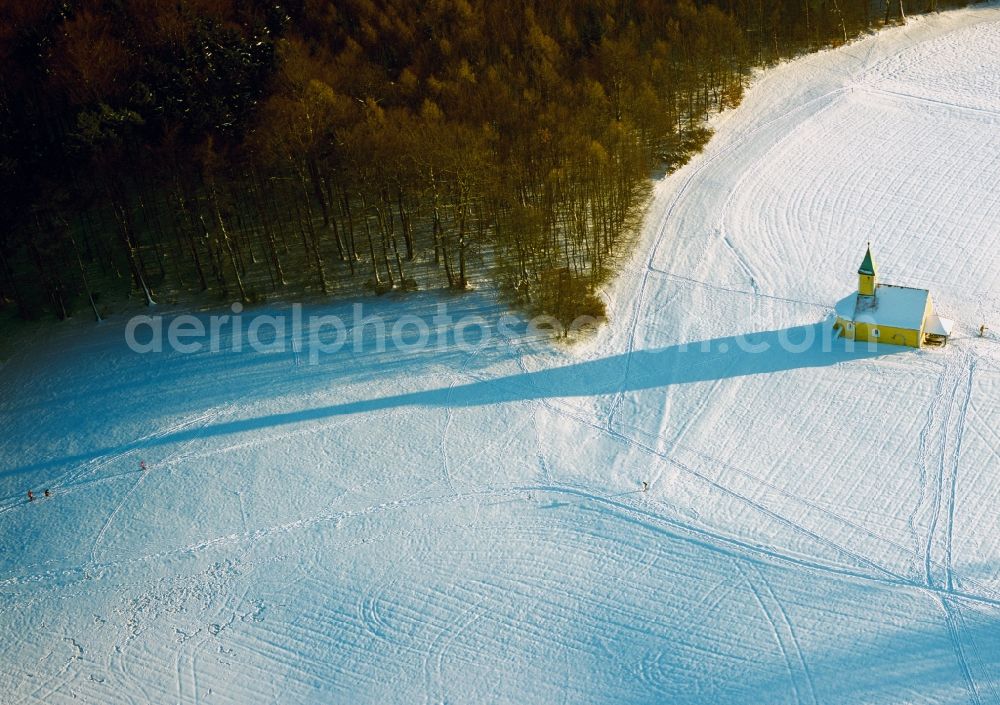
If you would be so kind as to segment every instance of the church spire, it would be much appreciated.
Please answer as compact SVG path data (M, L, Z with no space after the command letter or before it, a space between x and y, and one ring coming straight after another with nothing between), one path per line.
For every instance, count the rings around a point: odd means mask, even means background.
M864 258L858 271L859 279L858 293L862 296L875 296L876 290L876 269L869 242Z
M862 263L858 271L858 274L864 274L874 276L876 275L876 270L869 243Z

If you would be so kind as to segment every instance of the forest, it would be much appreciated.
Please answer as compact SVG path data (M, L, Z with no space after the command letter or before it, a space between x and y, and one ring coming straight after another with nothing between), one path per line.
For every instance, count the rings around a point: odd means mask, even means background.
M681 166L711 136L704 123L709 113L739 104L750 69L833 44L917 12L937 11L937 0L427 0L1 0L0 19L0 307L26 319L87 315L100 319L109 310L161 301L200 305L425 289L465 290L480 281L493 283L512 305L567 321L605 311L599 288L629 251L653 177Z

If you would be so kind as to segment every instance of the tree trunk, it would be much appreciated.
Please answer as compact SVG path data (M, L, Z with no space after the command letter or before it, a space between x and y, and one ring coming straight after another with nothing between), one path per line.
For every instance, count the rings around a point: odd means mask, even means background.
M128 216L123 206L112 198L112 205L118 224L118 229L120 240L125 251L134 282L137 288L143 292L146 299L147 306L155 305L151 291L147 285L136 256L135 249L130 231L131 230Z
M304 204L306 212L306 221L307 231L310 237L313 252L320 279L321 289L324 294L330 293L325 272L325 268L320 250L318 237L314 227L311 206L309 202L308 187L304 172L300 171L299 175L304 197ZM321 198L322 196L322 191L317 189Z
M228 252L230 260L236 279L242 302L246 303L248 300L247 294L243 283L239 264L221 213L221 209L218 200L217 194L213 183L210 187L210 196L212 200L217 223L222 237L223 242Z
M414 244L411 221L409 215L405 209L404 202L404 194L401 186L397 192L399 214L402 226L406 250L406 257L407 261L413 261L414 257Z
M365 230L367 238L372 267L374 282L377 285L381 284L381 279L378 270L376 253L375 255L373 240L368 216L366 198L362 192L361 196Z
M317 248L315 246L315 239L310 245L310 239L307 234L298 202L293 197L293 202L300 234L303 244L307 256L311 254L315 265L318 271L321 289L324 294L329 293L323 263Z
M382 194L383 208L376 208L377 214L382 225L384 235L388 240L392 248L401 286L402 286L405 279L394 227L394 219L392 213L392 206L388 189L383 189Z
M97 306L87 277L85 268L75 239L70 231L68 235L74 251L84 287L95 316L96 322L101 322L102 318Z
M197 274L199 279L200 289L203 292L207 290L208 286L197 245L193 232L194 217L188 207L185 197L178 183L177 188L177 197L181 213L185 215L189 222L188 228L181 225L181 229L186 234L188 243L196 269Z
M319 171L314 158L310 157L305 160L313 191L313 193L320 205L323 219L324 227L329 227L330 214L328 205L321 181Z
M443 235L441 239L441 246L442 260L449 288L456 288L456 284L453 275L448 252L447 241L447 236Z
M199 213L197 216L197 225L201 228L202 236L207 245L209 253L209 259L215 279L222 289L224 294L228 294L228 287L223 268L221 253L216 239L212 238L203 215Z
M457 193L458 202L455 206L456 210L456 218L458 222L458 276L454 283L454 288L461 289L467 288L466 269L466 230L468 205L467 198L467 190L459 185Z
M273 265L278 282L283 286L287 285L282 268L277 250L277 247L269 217L267 216L266 209L261 203L259 191L256 191L257 197L252 199L262 225L264 233L270 260Z
M432 211L433 215L432 226L434 253L434 262L435 266L440 265L442 247L441 242L442 230L442 226L439 212L437 183L435 179L433 170L431 170L430 177L432 192ZM451 283L449 274L449 287Z
M833 0L834 7L840 22L841 29L844 43L846 44L848 41L848 37L844 17L839 4L838 0Z
M355 275L355 263L359 261L359 257L357 251L353 216L350 204L350 196L345 182L342 186L342 207L347 221L348 239L347 245L348 255L348 259L351 275Z

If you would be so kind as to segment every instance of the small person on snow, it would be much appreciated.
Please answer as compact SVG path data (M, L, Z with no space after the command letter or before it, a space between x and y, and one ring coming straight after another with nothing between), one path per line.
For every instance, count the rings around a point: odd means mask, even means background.
M988 330L987 326L984 324L982 324L979 329L979 337L984 337L985 335L986 330Z
M51 497L51 494L49 489L47 487L44 491L44 497L48 498Z
M27 494L27 498L29 502L33 502L35 498L32 491L28 490Z
M648 483L647 481L643 481L642 484L642 492L646 492L648 488Z
M140 460L140 469L143 473L144 472L148 469L144 460Z

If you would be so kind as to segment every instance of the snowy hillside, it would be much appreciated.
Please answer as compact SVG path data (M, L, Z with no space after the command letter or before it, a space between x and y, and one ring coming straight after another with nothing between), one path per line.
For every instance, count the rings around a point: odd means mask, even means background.
M448 299L433 293L364 302L365 315L433 317L443 302L453 317L482 316L489 328L460 346L454 330L419 349L379 351L372 337L350 330L352 344L311 364L303 351L235 351L225 330L220 352L136 354L124 345L125 320L22 329L0 346L0 703L618 703L1000 703L1000 8L992 5L933 16L763 72L739 109L722 115L706 152L657 185L636 255L608 292L613 320L591 340L563 349L539 344L519 325L499 330L501 311L486 293ZM929 288L941 314L956 321L956 333L944 350L845 350L842 340L825 344L835 303L851 293L868 240L887 282ZM305 312L352 318L350 303Z

